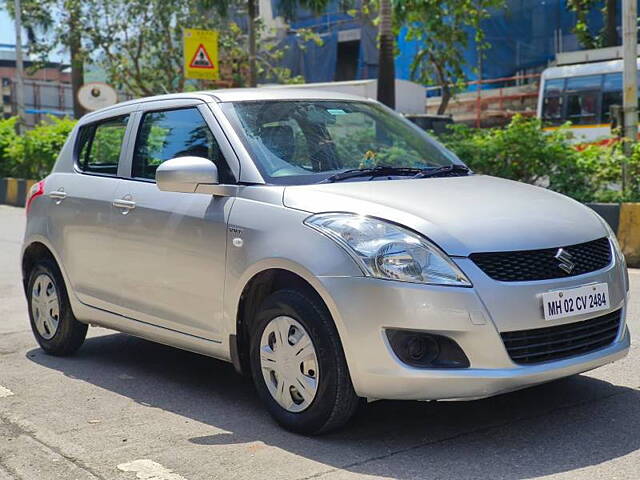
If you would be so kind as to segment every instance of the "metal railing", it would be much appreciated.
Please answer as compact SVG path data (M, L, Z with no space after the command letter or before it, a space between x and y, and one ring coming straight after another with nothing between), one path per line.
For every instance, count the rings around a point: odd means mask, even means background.
M533 116L536 112L537 100L539 94L540 74L527 74L517 76L478 80L464 83L463 91L455 94L450 101L449 108L455 108L462 111L453 113L454 118L458 116L467 118L472 115L471 120L476 127L480 127L487 117L508 119L517 113ZM429 98L434 99L438 96L428 97L427 104L427 113L436 113L432 109L439 105L430 106ZM440 86L427 87L427 92L433 92L442 91ZM513 103L519 101L522 105L523 109L513 109ZM489 109L490 105L495 105L495 109ZM507 108L507 102L510 102L509 108ZM532 105L533 109L526 109Z

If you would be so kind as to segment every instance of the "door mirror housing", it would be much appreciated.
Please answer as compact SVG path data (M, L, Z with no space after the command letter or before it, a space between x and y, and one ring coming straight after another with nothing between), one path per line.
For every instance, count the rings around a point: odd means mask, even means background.
M200 193L227 196L229 189L219 184L218 170L216 165L209 160L201 157L189 156L170 159L160 164L156 171L156 183L158 188L163 191L186 193Z

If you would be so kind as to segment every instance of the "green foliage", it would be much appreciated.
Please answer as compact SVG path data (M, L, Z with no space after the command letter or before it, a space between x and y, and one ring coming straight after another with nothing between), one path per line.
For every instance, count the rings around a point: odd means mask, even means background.
M457 124L449 127L449 132L438 139L453 151L471 168L476 172L547 187L583 202L600 201L608 202L629 201L640 201L640 146L636 145L632 158L628 160L630 175L634 180L624 195L621 191L621 166L624 158L621 144L605 145L591 145L578 149L571 141L571 135L566 126L552 132L543 132L540 120L516 116L506 128L476 129Z
M11 138L11 142L3 149L4 155L10 159L11 170L4 173L17 178L38 179L48 175L59 153L76 121L67 118L61 119L50 116L47 121L28 131L23 136L6 137ZM6 138L0 133L0 139Z
M599 48L617 45L617 34L615 20L612 25L607 21L609 16L615 19L617 7L615 1L605 1L601 11L604 18L602 30L594 32L588 22L589 14L592 10L603 2L600 0L567 0L567 8L576 14L576 23L573 28L573 32L584 49L590 49Z
M406 26L406 40L416 40L419 45L411 66L411 74L414 80L427 85L441 86L443 92L441 105L438 114L444 113L455 86L464 81L466 77L464 70L466 63L463 54L473 35L479 54L488 47L481 24L482 20L489 17L490 9L504 6L504 0L394 0L394 14L397 27Z
M13 117L0 120L0 177L9 177L13 175L15 168L15 163L12 157L8 156L6 152L7 148L15 142L18 137L17 136L16 129L17 117Z

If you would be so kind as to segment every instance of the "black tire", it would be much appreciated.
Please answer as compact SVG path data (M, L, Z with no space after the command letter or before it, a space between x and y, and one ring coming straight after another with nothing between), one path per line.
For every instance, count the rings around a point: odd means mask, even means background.
M256 316L251 333L250 357L253 380L260 396L273 418L285 429L298 433L310 435L324 433L337 429L347 423L356 411L360 400L354 391L339 336L331 317L324 304L313 296L300 291L286 289L275 292L265 299ZM260 360L260 341L264 330L271 320L282 315L292 317L305 328L313 343L316 352L320 374L316 396L306 409L297 413L291 412L282 407L271 395L263 377Z
M76 320L69 303L67 291L61 274L57 266L53 261L46 259L38 262L30 272L27 290L27 297L30 322L33 333L38 343L46 353L58 356L66 356L75 353L83 343L87 332L88 326ZM33 288L36 281L43 273L51 279L58 298L58 326L53 336L48 339L43 337L36 326L34 317Z

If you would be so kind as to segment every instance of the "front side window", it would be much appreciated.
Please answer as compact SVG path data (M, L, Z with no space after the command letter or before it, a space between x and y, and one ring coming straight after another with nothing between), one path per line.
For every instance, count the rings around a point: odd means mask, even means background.
M132 176L136 178L149 179L155 179L155 173L158 166L165 161L179 157L192 156L205 158L215 163L218 169L220 183L232 183L234 180L218 144L202 116L196 108L185 109L151 112L147 113L143 116L135 147L133 161Z
M439 144L417 126L377 105L368 102L311 100L289 101L273 101L222 102L221 107L244 143L263 176L268 182L278 184L302 184L318 182L338 172L353 169L383 166L423 168L438 167L461 163L454 154Z
M80 128L78 151L77 165L83 172L107 175L116 175L123 141L129 117L123 116L84 126Z

